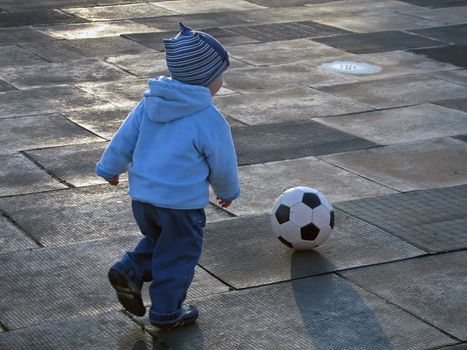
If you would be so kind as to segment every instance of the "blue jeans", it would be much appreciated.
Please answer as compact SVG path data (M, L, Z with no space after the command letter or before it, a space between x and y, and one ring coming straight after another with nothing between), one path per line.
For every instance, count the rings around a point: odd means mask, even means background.
M206 221L204 209L182 210L163 208L146 203L136 201L132 201L133 214L141 232L144 236L132 251L127 251L122 260L112 266L119 271L141 288L143 281L153 280L150 287L151 306L149 316L150 321L161 323L176 320L181 314L183 302L186 298L187 291L193 279L195 268L200 258L202 247L204 228Z

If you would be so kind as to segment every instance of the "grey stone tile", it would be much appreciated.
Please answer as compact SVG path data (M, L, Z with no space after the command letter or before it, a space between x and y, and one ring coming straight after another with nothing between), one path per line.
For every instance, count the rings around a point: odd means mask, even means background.
M73 39L99 38L102 37L117 36L124 33L135 33L154 32L158 29L148 27L144 25L133 22L129 20L119 20L121 21L101 22L95 22L80 24L61 24L37 27L36 29L55 38L72 40Z
M54 40L47 36L47 40L42 40L29 42L20 44L24 49L31 52L47 61L52 62L60 62L81 59L85 57L82 51L76 47L71 45L69 40Z
M36 86L71 84L79 82L101 82L121 80L132 76L119 69L114 66L96 59L84 59L63 63L49 63L18 67L0 68L0 78L6 81L17 88L26 88Z
M465 135L461 135L453 137L455 139L460 140L464 142L467 142L467 134Z
M455 43L453 44L463 45L467 44L467 22L462 24L448 26L431 28L415 30L412 30L412 32L426 37L433 38L449 43Z
M228 30L242 36L249 37L261 42L289 40L307 38L327 36L348 33L345 30L323 24L310 21L306 21L302 22L276 23L270 24L266 24L247 26L241 26L229 28Z
M6 82L2 80L0 80L0 93L10 91L16 91L17 89L11 85Z
M134 4L128 4L110 5L102 6L82 7L64 8L63 11L91 21L102 21L117 20L137 18L166 16L175 14L175 12L154 5L150 3L138 3Z
M450 63L456 65L460 67L467 68L467 63L465 59L467 52L467 45L452 45L436 48L432 48L420 49L412 50L414 53L424 55L438 61Z
M458 98L467 96L467 89L463 86L439 79L430 77L425 75L410 75L372 81L345 84L318 88L319 90L327 93L352 99L359 103L365 104L373 107L386 108L412 105L435 101L450 98Z
M198 301L202 315L196 326L165 333L154 331L155 335L171 348L178 349L273 349L285 346L288 349L323 349L334 350L347 349L351 350L372 349L415 349L420 350L450 344L455 341L435 328L423 322L401 309L392 305L351 283L332 274L264 287L223 294ZM300 266L294 256L292 262L294 271L299 270ZM230 317L225 317L227 309ZM234 319L236 326L231 326Z
M410 243L430 252L437 252L463 249L467 246L466 227L466 201L467 185L461 185L452 187L417 191L399 194L338 203L335 206L349 214L360 218L369 223L381 228Z
M150 335L142 330L140 326L133 322L129 317L118 311L114 311L95 316L80 317L76 319L53 323L45 324L7 332L0 336L0 347L12 350L22 350L31 349L44 350L77 349L85 347L91 347L96 350L104 350L109 348L116 349L152 349L154 341Z
M467 70L463 69L465 70L458 70L450 72L435 72L429 74L437 78L443 79L456 83L467 86Z
M249 0L249 2L263 6L270 7L284 7L285 4L287 7L292 6L300 6L308 4L319 3L324 3L333 1L331 0L290 0L285 3L283 2L285 1L277 0Z
M253 4L247 1L239 0L232 2L228 0L219 0L214 2L207 0L200 0L196 2L196 6L193 6L193 3L189 0L181 0L177 1L165 1L153 4L178 13L185 14L208 13L218 12L235 11L248 11L252 10L265 8L265 7Z
M315 120L323 124L377 143L386 145L410 142L456 135L467 133L467 113L446 108L430 104L423 104L415 106L384 110L359 114L350 116L321 118Z
M316 67L312 67L304 62L295 62L295 63L284 65L277 65L269 67L252 67L237 69L230 69L224 75L224 82L226 87L232 90L243 93L259 92L266 91L270 92L274 91L313 85L343 83L357 81L351 77L339 76L327 72Z
M319 157L338 166L400 191L404 191L458 185L467 183L467 165L465 161L467 154L467 145L463 142L447 138L420 142L396 145L362 151L350 152Z
M30 27L22 27L18 28L12 28L0 29L0 46L12 45L26 43L36 42L50 39L50 37L45 34L38 31Z
M20 2L13 0L4 0L2 3L2 8L6 10L10 10L17 11L22 10L26 11L40 8L41 9L45 9L58 8L64 5L61 0L43 0L31 2ZM69 0L66 5L76 5L76 6L80 5L84 6L85 5L91 5L96 2L93 0Z
M431 47L442 46L446 45L446 42L440 41L400 31L386 31L385 32L346 34L329 37L317 38L311 39L313 40L334 47L338 49L357 54L383 52L396 50L422 48Z
M33 54L15 45L9 46L0 46L0 67L11 66L19 66L26 65L41 64L46 62L34 54Z
M462 340L467 339L467 333L464 326L467 321L467 314L458 310L465 310L467 306L465 295L465 276L467 256L465 251L426 257L350 271L343 273L346 278L360 286L399 306L425 321Z
M250 94L246 95L232 95L215 98L215 103L222 112L230 116L247 124L263 124L296 120L304 120L316 117L324 116L337 115L371 110L372 108L363 104L358 104L346 98L340 98L309 88L298 88L294 89Z
M97 97L107 101L111 101L114 106L125 109L131 109L135 107L136 103L140 101L143 96L144 91L146 91L148 87L147 83L147 79L142 79L135 78L131 79L128 79L124 81L114 82L106 82L102 83L98 82L87 82L74 84L82 90Z
M108 102L97 98L71 85L59 85L61 86L31 88L26 90L7 92L0 95L0 119L18 116L34 115L41 114L59 112L63 112L88 108L97 105L108 105Z
M455 109L460 111L467 112L467 96L466 98L452 99L448 99L434 102L435 104L443 106L448 108Z
M354 74L334 72L332 74L348 77L362 81L380 79L394 76L424 73L428 73L436 77L439 71L442 76L445 71L460 69L457 66L447 63L436 61L422 55L418 55L410 52L399 50L389 52L367 54L338 57L334 59L329 59L326 57L311 62L312 65L320 65L326 63L341 61L347 61L364 63L376 65L382 68L380 72L373 74ZM321 67L319 69L325 69Z
M38 247L36 243L35 243L3 216L0 215L0 254L6 254Z
M145 46L139 44L133 41L120 36L115 36L111 37L91 38L85 39L67 40L67 43L79 50L84 57L103 57L121 55L133 55L151 52L154 51Z
M414 15L380 11L360 14L357 16L337 17L329 17L315 20L316 22L354 32L362 33L388 31L393 30L402 30L434 27L443 25L443 23L429 19L415 16Z
M2 315L2 322L11 330L36 325L66 320L78 319L84 316L93 316L121 308L114 291L107 279L107 273L110 266L137 243L136 237L118 237L111 239L79 243L53 248L46 248L0 256L0 261L4 267L0 273L3 282L0 288L2 298L0 302L0 308ZM205 272L197 268L196 273L198 278L192 283L188 298L199 297L226 291L227 287Z
M305 39L297 39L288 41L261 43L229 47L230 55L247 63L255 65L264 65L287 64L307 60L311 61L315 59L332 59L330 58L345 56L346 52L332 48L326 45L318 43Z
M453 7L464 6L466 1L462 0L402 0L405 2L413 4L419 6L434 8L438 8ZM456 8L450 10L456 11L455 10L455 9Z
M229 12L210 13L184 14L180 14L168 16L134 19L132 21L152 27L168 31L174 31L178 29L180 22L185 23L191 27L200 30L217 27L223 27L235 25L247 24L248 22L239 18L238 13L229 11Z
M165 58L165 54L160 52L152 52L148 53L134 55L120 55L107 58L106 61L120 67L125 70L130 72L140 77L144 77L148 78L153 77L159 75L168 75L167 67Z
M447 24L460 24L466 22L467 14L467 6L459 6L454 9L450 7L445 7L432 9L424 8L416 10L410 10L402 11L408 14L420 17L429 19Z
M4 13L0 13L0 27L18 27L22 26L46 24L61 23L67 23L86 22L85 20L66 13L58 9L33 9L25 11L16 11Z
M18 154L0 155L0 197L18 195L22 194L46 191L56 189L62 189L67 187L54 179L22 154L16 153Z
M123 121L134 106L128 105L128 108L118 108L114 106L106 106L102 107L98 106L88 109L62 113L68 119L105 139L110 139L117 130Z
M94 142L101 141L101 139L83 129L60 115L39 115L34 116L0 119L0 139L2 144L2 148L0 154L10 154L20 150L25 150L35 148Z
M205 237L204 252L200 261L201 266L222 280L236 288L245 288L295 279L356 267L397 260L424 254L424 252L371 225L338 211L336 215L336 223L335 228L329 239L322 245L311 251L295 251L282 244L271 231L269 214L256 215L220 221L208 224ZM375 245L384 249L374 250Z
M360 138L344 133L338 131L332 128L325 127L313 121L305 121L303 122L293 122L250 126L234 127L232 131L239 165L251 164L282 160L299 158L314 155L325 154L348 151L354 149L370 148L377 145Z
M127 193L128 189L126 183L122 183L117 187L113 187L107 184L52 192L5 198L0 199L0 209L10 216L16 222L32 237L45 246L51 246L64 245L69 243L121 236L131 235L139 237L140 233L134 221L131 209L131 200ZM208 206L206 210L208 221L223 219L230 217L227 213L212 206Z
M357 175L312 157L244 166L240 167L239 171L242 194L227 210L237 215L244 215L261 212L266 212L270 210L276 198L286 189L298 186L317 188L333 202L362 198L394 193L394 190L382 186ZM257 195L260 188L261 194Z

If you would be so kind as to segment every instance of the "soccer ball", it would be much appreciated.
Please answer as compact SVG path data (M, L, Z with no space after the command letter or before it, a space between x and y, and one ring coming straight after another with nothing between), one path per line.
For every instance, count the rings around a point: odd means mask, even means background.
M298 250L306 250L314 248L322 244L330 235L334 227L334 211L330 202L322 193L315 189L306 187L295 187L285 191L278 197L273 206L271 218L272 230L281 242L291 248Z

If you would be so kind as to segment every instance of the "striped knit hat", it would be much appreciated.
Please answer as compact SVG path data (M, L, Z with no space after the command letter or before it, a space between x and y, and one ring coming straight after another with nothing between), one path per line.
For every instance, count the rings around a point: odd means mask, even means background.
M210 35L206 33L193 30L180 23L180 28L181 32L174 37L163 41L165 46L167 67L169 71L174 79L187 84L207 86L222 74L229 67L229 60L227 52L220 42Z

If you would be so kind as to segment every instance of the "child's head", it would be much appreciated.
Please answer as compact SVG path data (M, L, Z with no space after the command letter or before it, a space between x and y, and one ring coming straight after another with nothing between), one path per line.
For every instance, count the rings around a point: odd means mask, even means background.
M213 95L219 90L222 85L222 80L221 75L229 67L229 59L228 54L222 44L209 34L192 30L180 23L180 28L181 32L173 38L164 40L164 44L166 53L166 60L168 69L174 79L187 84L198 85L209 87Z

